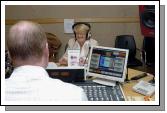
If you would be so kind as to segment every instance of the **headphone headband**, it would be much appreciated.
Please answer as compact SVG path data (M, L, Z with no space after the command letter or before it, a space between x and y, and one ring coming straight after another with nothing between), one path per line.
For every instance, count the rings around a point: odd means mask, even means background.
M74 31L75 26L82 24L86 25L89 29L88 31L90 31L91 27L89 23L83 22L75 22L77 23L73 24L72 28Z

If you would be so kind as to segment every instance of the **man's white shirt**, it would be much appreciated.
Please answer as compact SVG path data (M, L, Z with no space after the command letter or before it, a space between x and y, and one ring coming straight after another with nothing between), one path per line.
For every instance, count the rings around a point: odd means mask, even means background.
M58 79L54 79L50 78L48 74L43 67L26 65L24 66L22 66L15 68L12 74L9 78L5 80L5 97L6 101L86 101L87 99L86 95L83 90L83 89L79 87L69 83L66 83Z

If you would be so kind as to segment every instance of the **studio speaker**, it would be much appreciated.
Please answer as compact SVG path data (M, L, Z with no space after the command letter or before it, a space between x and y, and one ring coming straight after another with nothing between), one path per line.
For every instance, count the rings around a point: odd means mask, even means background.
M154 38L155 36L155 5L140 5L139 8L140 23L141 28L141 32L144 37L150 37Z

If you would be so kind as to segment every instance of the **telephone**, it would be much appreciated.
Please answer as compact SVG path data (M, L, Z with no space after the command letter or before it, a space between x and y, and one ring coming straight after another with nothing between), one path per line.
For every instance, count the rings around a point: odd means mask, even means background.
M153 94L155 91L155 86L152 84L148 82L142 80L140 81L134 86L133 87L132 89L137 92L144 95L149 96L153 95Z

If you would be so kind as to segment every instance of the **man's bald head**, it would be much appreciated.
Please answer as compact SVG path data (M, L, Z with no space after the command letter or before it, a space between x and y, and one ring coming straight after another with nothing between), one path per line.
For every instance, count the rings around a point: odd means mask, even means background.
M45 33L39 24L33 23L34 22L24 21L20 21L11 27L9 31L9 36L7 38L7 45L12 59L17 60L17 59L22 60L26 60L32 57L33 58L37 58L37 59L42 57L45 46L46 48L47 39Z

